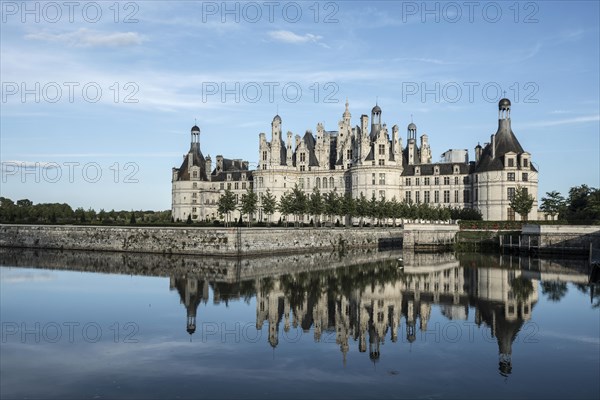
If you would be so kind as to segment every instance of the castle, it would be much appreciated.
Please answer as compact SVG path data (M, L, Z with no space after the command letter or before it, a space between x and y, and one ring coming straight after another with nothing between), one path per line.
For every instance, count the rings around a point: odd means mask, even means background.
M308 194L316 187L323 194L334 191L341 195L350 193L355 199L363 196L449 207L478 209L485 220L517 220L521 218L509 205L518 185L524 188L535 200L527 219L537 219L537 201L538 173L531 161L531 154L523 149L511 128L511 102L504 97L498 103L498 129L483 147L478 144L474 149L475 161L469 161L467 149L445 151L440 162L432 162L432 153L428 136L424 134L417 139L417 126L412 122L407 126L405 146L398 125L391 127L391 137L386 124L382 122L382 110L377 104L371 111L370 127L368 115L361 115L359 125L352 127L348 101L336 131L327 131L320 122L316 128L316 136L309 130L302 137L289 131L284 142L282 132L282 118L277 114L271 122L271 142L264 133L259 133L259 162L256 170L250 170L248 162L237 159L226 159L219 155L214 170L210 156L204 157L200 149L200 129L195 125L191 131L191 146L180 167L172 169L172 215L175 220L209 221L220 218L217 209L218 199L226 189L232 190L238 202L247 189L252 189L259 197L258 211L254 217L258 222L266 219L261 207L263 194L268 190L278 199L297 185ZM275 218L281 217L280 213L274 213Z

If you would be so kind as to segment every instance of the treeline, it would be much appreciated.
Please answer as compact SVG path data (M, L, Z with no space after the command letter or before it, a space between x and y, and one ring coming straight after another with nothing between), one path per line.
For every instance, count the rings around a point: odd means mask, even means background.
M285 218L277 222L280 226L283 222L286 226L292 217L296 226L304 223L307 218L313 226L320 226L323 221L330 224L343 225L349 223L352 218L358 218L361 226L366 222L372 225L396 224L396 220L405 219L414 220L418 219L431 221L442 220L482 220L482 215L478 210L467 208L462 209L438 206L433 207L425 203L416 204L403 201L397 201L395 197L390 200L383 198L378 199L374 196L368 199L363 194L358 198L354 198L349 194L341 195L334 191L322 195L316 187L309 195L295 185L292 191L286 192L277 200L268 188L262 197L260 207L267 218L267 222L271 223L271 217L278 210ZM258 196L248 188L246 194L242 195L240 203L236 204L234 193L228 190L221 196L218 202L218 211L225 219L226 223L231 220L231 213L237 210L243 215L248 215L248 225L252 216L258 211L259 205Z
M35 204L30 200L26 199L22 199L15 202L8 198L0 197L0 222L5 223L55 224L116 224L120 225L133 224L167 224L172 222L170 210L162 211L117 211L113 210L107 211L103 209L97 212L91 208L87 210L80 208L74 210L71 206L65 203L41 203Z
M600 224L600 189L589 187L585 185L571 187L567 199L558 191L547 192L545 196L541 198L540 210L550 215L554 219L557 215L559 223L580 224L588 225L591 224Z

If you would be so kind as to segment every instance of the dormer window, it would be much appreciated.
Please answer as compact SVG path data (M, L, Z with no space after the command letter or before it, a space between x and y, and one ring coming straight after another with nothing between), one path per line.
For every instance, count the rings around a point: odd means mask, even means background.
M420 175L421 171L420 172L420 167L415 167L415 175Z
M434 169L434 173L435 175L439 175L439 168L437 165Z
M198 176L198 175L197 171L193 171L192 173L192 177L195 178L199 177Z
M527 158L524 158L523 161L523 167L528 168L529 166L529 162Z
M246 180L246 174L244 173L242 173L241 178L242 180Z
M456 164L454 167L454 174L459 174L460 170L459 172L459 168Z
M513 167L515 166L514 159L514 157L513 159L512 157L507 159L507 166L509 167Z
M227 174L227 180L230 181L232 180L232 175L231 174Z

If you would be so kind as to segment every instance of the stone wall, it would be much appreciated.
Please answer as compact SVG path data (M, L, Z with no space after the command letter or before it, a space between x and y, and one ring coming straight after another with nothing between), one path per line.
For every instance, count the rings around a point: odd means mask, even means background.
M50 249L143 252L169 254L181 254L231 256L320 251L345 251L349 249L395 247L399 247L402 241L402 228L364 228L360 229L328 228L314 229L310 228L292 229L262 228L205 228L183 227L112 227L96 226L0 225L0 247L41 248Z
M554 250L559 251L563 249L566 251L581 251L583 255L588 253L590 248L590 243L594 249L600 249L600 226L589 225L585 226L567 225L542 225L528 224L523 226L521 236L521 246L539 246L539 250Z
M412 248L427 247L431 248L449 246L455 243L457 233L459 232L459 224L407 224L404 225L403 246L405 248Z

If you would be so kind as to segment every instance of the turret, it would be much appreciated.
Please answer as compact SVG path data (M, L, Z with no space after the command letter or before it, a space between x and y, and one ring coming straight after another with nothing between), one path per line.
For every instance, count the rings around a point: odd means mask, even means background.
M212 163L212 161L210 155L207 155L206 159L205 157L205 168L208 181L212 180L211 179Z

